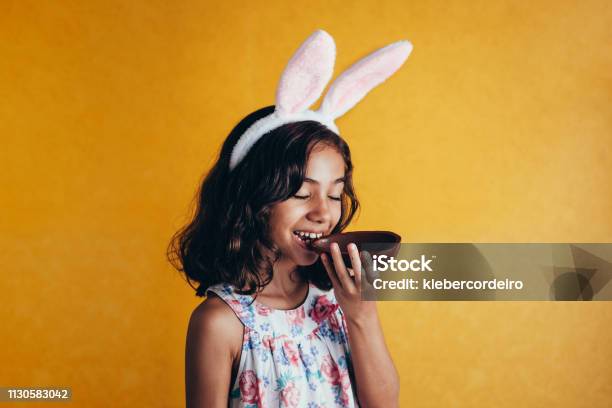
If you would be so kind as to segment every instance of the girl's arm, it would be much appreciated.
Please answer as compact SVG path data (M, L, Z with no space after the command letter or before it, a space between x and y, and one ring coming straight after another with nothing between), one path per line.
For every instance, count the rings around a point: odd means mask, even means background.
M399 377L386 346L376 309L376 302L366 302L371 304L373 311L357 319L346 318L352 360L357 386L357 393L361 407L399 407Z
M320 255L334 287L334 292L337 300L345 315L351 352L351 357L355 375L357 396L361 407L399 407L399 377L386 346L381 326L378 318L376 302L361 300L361 273L355 273L353 281L344 263L338 244L332 244L331 249L333 264L325 254ZM357 247L351 244L349 249L353 270L361 271L361 262Z
M229 307L222 300L215 296L210 297L195 309L190 318L186 341L185 366L186 408L227 408L230 384L232 365L237 353L241 348L243 327Z

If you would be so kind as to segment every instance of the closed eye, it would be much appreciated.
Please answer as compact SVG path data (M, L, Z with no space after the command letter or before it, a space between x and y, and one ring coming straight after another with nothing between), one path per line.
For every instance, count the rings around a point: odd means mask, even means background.
M303 196L298 195L294 195L294 198L302 200L308 199L310 197L309 195ZM337 201L341 201L341 197L327 196L331 199Z

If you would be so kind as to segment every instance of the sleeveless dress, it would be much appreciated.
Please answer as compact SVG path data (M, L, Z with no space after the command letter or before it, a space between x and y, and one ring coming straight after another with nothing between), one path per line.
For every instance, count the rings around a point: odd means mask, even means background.
M229 407L254 408L267 407L308 408L359 407L354 387L354 377L345 318L335 298L333 289L324 292L309 282L309 292L304 302L295 309L287 310L274 309L260 303L251 296L235 293L231 284L221 283L209 287L206 292L212 291L230 306L244 326L243 344L236 379L230 388Z

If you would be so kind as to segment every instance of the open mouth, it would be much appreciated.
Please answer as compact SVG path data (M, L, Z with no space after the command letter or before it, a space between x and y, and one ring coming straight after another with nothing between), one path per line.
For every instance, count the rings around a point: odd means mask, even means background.
M319 233L306 231L295 230L297 231L293 231L293 233L301 243L305 244L306 246L308 245L313 241L323 237L324 235L323 233Z

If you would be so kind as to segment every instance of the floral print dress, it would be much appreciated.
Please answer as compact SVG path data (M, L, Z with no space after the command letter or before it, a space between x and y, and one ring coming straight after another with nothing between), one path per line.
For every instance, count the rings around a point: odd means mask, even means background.
M221 283L208 288L228 304L244 325L243 345L236 379L230 390L229 403L230 408L291 407L310 408L359 407L354 389L354 376L351 361L346 322L342 311L336 301L333 290L323 291L309 282L309 292L303 304L292 310L274 309L260 303L251 296L235 293L231 284Z

